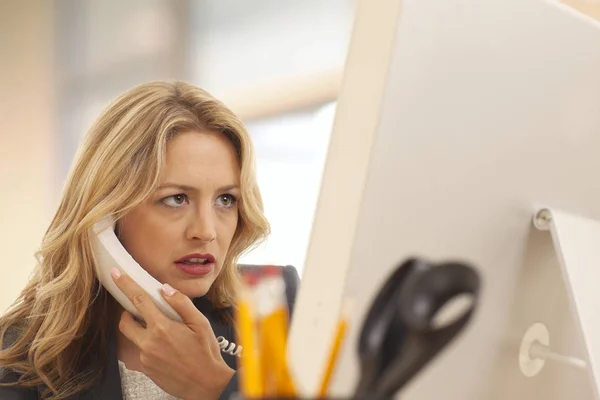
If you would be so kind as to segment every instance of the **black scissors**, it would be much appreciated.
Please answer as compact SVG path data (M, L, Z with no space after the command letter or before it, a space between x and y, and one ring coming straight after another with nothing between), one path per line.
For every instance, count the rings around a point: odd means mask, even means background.
M371 399L375 400L390 399L427 364L447 346L467 324L475 311L478 301L480 286L479 274L470 266L460 263L433 264L421 259L413 258L403 263L392 273L373 302L365 320L359 340L358 349L361 376L354 395L355 399ZM449 301L461 295L470 296L468 308L450 323L443 326L436 326L436 315Z

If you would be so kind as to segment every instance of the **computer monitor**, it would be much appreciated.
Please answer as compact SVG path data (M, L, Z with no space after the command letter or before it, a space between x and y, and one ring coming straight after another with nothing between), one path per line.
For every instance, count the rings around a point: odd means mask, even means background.
M538 321L548 327L553 350L589 361L584 338L550 232L535 229L531 219L540 204L600 222L600 23L555 0L359 0L351 42L304 272L291 329L289 356L300 387L308 394L316 390L343 298L352 296L356 310L335 375L331 393L342 396L352 393L358 374L356 342L364 314L381 283L398 263L414 255L437 261L462 259L477 267L483 282L481 303L468 329L401 392L402 399L591 399L597 394L592 374L563 364L548 362L536 376L526 377L519 367L519 348L526 331Z

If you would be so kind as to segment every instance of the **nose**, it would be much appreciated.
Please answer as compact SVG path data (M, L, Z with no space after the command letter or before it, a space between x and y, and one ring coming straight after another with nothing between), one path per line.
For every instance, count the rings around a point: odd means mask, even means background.
M199 240L206 243L213 242L216 238L216 231L215 216L213 208L211 204L205 204L199 206L195 213L191 217L187 228L186 235L189 240Z

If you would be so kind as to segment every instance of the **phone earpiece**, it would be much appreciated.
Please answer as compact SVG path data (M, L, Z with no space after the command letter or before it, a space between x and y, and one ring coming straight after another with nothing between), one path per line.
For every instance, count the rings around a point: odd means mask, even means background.
M115 220L109 216L95 224L90 233L90 237L94 255L96 273L99 280L106 289L122 306L139 320L143 319L135 307L124 293L117 287L112 278L111 273L112 268L117 266L140 286L144 289L154 303L166 316L175 321L182 322L181 318L168 302L161 296L162 284L141 267L125 249L115 234Z

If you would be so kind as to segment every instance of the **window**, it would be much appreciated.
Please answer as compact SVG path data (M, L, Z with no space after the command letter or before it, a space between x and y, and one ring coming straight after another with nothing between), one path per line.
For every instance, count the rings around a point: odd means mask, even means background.
M256 148L258 181L264 202L266 216L271 224L272 233L266 242L240 259L240 263L293 265L301 275L309 242L313 219L316 208L335 111L335 104L331 103L311 110L246 123Z

